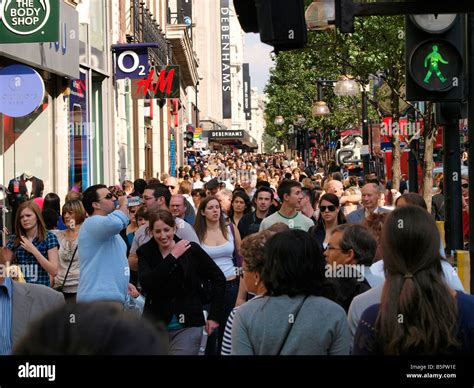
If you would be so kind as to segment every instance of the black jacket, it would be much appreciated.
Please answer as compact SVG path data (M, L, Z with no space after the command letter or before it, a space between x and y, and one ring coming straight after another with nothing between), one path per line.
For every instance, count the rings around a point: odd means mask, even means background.
M139 277L142 288L146 293L146 298L144 310L144 315L154 321L162 321L167 325L175 314L179 322L185 327L195 327L204 325L203 308L199 293L201 280L211 279L213 295L208 319L217 321L223 310L226 280L221 270L198 244L191 242L191 247L180 257L176 260L171 254L163 258L156 240L153 238L137 250L139 271ZM181 241L175 235L175 242Z

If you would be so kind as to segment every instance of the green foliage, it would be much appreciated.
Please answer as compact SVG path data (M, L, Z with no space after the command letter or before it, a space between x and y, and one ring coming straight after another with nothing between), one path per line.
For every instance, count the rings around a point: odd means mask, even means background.
M392 90L400 90L404 83L405 56L404 51L404 28L403 17L367 17L355 19L355 32L351 34L342 34L334 29L324 32L308 31L308 46L304 49L282 52L274 59L275 65L271 72L269 82L265 89L268 99L265 113L267 125L266 131L270 135L280 139L285 138L289 125L296 119L297 115L303 115L307 120L306 126L325 131L335 130L343 130L361 125L361 95L354 98L335 96L331 87L323 87L324 99L333 113L323 118L312 117L311 111L312 103L317 100L317 80L336 80L341 74L349 74L357 78L361 84L367 84L373 75L383 73L386 81ZM373 104L368 111L371 119L378 120L378 107L376 102L369 96ZM279 114L285 118L285 125L280 127L273 124L274 118ZM398 99L392 98L392 113L398 112Z
M264 148L263 152L268 153L279 152L277 138L276 138L272 136L267 133L264 133L263 136L264 146Z

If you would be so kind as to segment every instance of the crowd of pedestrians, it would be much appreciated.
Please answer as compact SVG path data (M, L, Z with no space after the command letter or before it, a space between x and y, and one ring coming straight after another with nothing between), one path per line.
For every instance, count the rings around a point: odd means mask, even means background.
M289 160L283 155L244 154L212 154L194 159L192 164L178 169L178 178L166 175L148 180L125 181L119 186L96 185L67 194L63 207L56 193L49 193L42 202L28 201L19 205L14 224L1 256L2 268L15 263L22 272L26 284L0 272L0 354L50 354L61 353L101 354L91 332L84 327L72 328L61 317L76 309L108 339L103 354L238 355L434 354L474 353L474 297L465 293L455 269L447 260L435 221L443 216L442 191L433 197L433 214L428 213L424 199L416 193L397 192L374 176L359 177L347 176L343 170L330 172L313 164L305 168L299 159ZM99 302L101 315L120 321L119 330L136 330L137 341L130 335L128 347L118 337L116 344L104 326L92 317ZM70 330L77 342L84 335L84 347L76 346L66 351L51 334L42 332L46 326L64 334ZM138 317L124 318L129 312L123 310L132 304L138 306ZM43 320L28 328L31 321L42 316Z

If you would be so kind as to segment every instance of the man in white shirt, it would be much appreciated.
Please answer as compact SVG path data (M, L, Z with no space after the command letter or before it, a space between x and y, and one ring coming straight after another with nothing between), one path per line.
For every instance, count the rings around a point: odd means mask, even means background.
M293 180L285 180L280 183L277 192L279 197L282 201L281 209L265 219L261 222L259 231L264 230L279 222L284 223L291 229L298 229L308 231L310 227L314 225L313 221L297 210L301 205L301 201L303 197L302 191L300 183Z

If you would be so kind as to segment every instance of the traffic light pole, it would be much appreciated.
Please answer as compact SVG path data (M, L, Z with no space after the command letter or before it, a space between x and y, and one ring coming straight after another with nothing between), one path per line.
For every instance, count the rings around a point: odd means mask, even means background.
M449 255L453 255L455 250L459 250L463 248L463 227L461 213L462 215L461 184L460 151L459 126L459 120L455 118L449 118L447 121L443 131L444 157L443 161L444 167L445 227L445 231L446 249Z
M413 139L410 144L410 148L408 164L408 174L409 192L413 192L418 193L418 172L417 165L418 167L416 155L418 151L418 139ZM413 120L416 126L415 113L414 109L410 109L407 114L408 121L410 125Z
M364 176L370 174L370 165L369 142L369 134L368 111L368 97L367 92L365 86L362 93L362 129L363 147L366 153L362 155L363 160Z
M470 210L469 213L469 244L470 266L470 290L472 294L474 291L474 183L474 102L474 74L474 14L468 14L467 33L467 47L468 53L467 57L468 63L469 84L468 89L471 93L468 93L468 137L469 141L468 150L468 157L469 179L469 200L468 205Z

